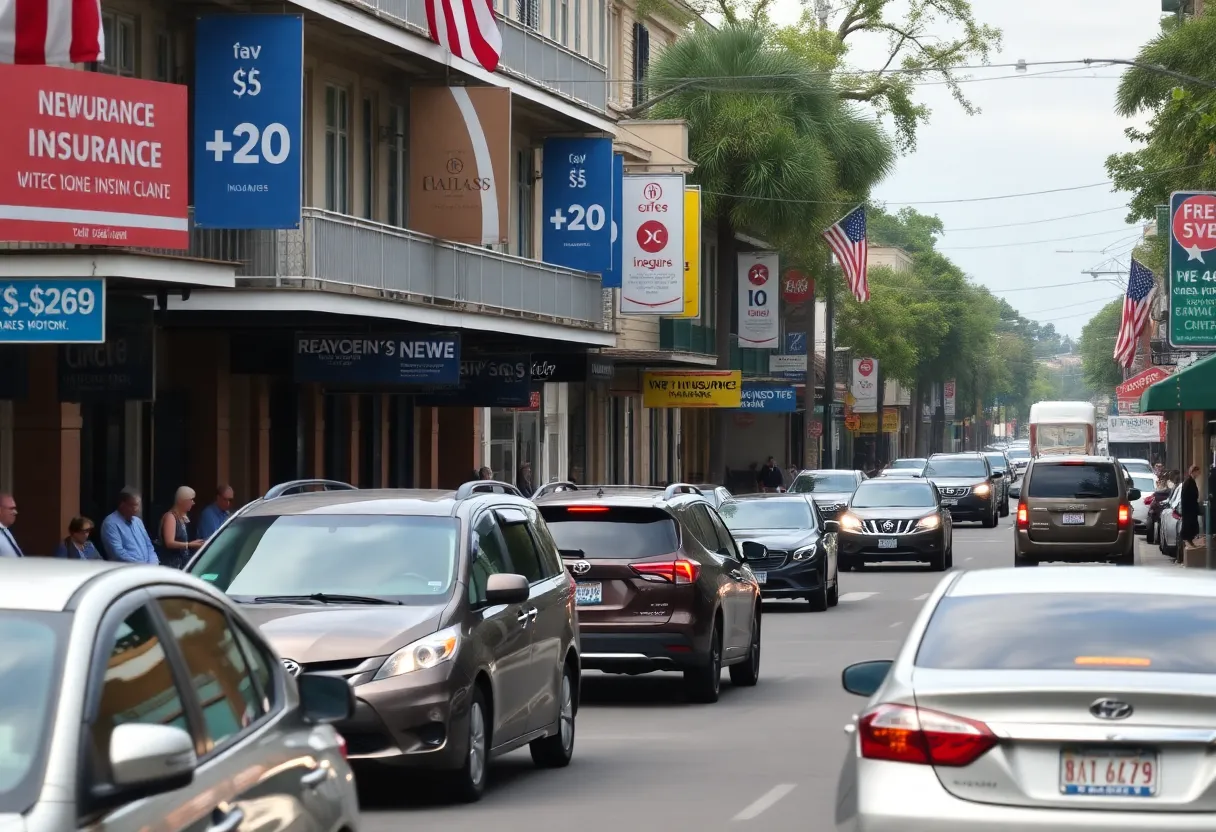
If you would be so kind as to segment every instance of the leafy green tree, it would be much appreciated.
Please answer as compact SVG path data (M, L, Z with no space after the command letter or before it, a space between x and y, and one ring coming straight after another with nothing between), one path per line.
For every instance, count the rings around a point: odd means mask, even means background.
M1112 356L1122 317L1122 299L1115 299L1098 311L1083 328L1080 340L1080 351L1082 358L1083 379L1091 395L1109 395L1114 387L1123 382L1123 371Z

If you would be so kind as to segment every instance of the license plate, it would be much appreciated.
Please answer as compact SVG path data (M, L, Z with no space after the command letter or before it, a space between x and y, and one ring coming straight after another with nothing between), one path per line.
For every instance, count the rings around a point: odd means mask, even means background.
M958 504L958 499L954 498L943 498L941 502L945 506L954 506Z
M756 579L757 583L761 584L765 584L767 580L767 571L757 571L753 570L753 573Z
M1156 754L1129 753L1081 752L1065 750L1061 752L1060 773L1060 792L1067 795L1139 797L1151 797L1156 795L1158 790L1158 760Z
M1085 515L1082 513L1065 513L1062 517L1062 523L1065 525L1085 525Z
M897 548L897 539L893 538L883 538L878 540L878 549L893 549Z
M602 584L598 582L593 583L578 583L576 586L576 605L596 605L602 603Z

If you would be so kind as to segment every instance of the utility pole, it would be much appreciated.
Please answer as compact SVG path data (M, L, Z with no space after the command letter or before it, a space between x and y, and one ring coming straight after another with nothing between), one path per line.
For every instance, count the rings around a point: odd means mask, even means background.
M833 437L833 410L835 387L835 356L833 331L835 286L834 275L830 275L825 282L825 370L823 425L822 435L823 447L821 467L826 469L835 468Z

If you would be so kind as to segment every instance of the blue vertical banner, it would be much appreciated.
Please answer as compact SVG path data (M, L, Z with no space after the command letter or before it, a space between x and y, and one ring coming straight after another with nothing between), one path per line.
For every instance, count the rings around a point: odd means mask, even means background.
M623 155L617 154L613 159L612 187L613 199L613 207L611 227L611 267L602 272L602 288L622 288L622 269L623 249L620 229L623 223L623 184L624 178Z
M201 16L196 20L194 103L194 224L204 228L271 229L299 228L302 191L303 80L303 17L299 15L242 14Z
M544 220L542 235L542 258L544 262L588 272L602 272L612 267L613 165L612 139L608 138L548 138L544 142L542 180L542 213Z
M794 355L807 355L807 333L803 331L797 332L788 331L785 333L786 339L786 345L785 354Z

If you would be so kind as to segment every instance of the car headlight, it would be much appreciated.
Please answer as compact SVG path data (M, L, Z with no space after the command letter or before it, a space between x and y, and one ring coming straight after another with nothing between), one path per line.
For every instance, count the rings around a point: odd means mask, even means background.
M808 546L798 549L793 553L792 558L795 561L811 560L816 554L818 550L818 544Z
M840 516L838 521L841 529L847 531L860 531L862 528L862 522L860 518L850 514L845 514Z
M374 677L372 681L377 681L432 667L452 659L459 643L459 626L452 626L418 640L400 649L388 657Z
M917 528L923 530L929 530L934 529L940 526L940 517L935 514L921 518L917 523Z
M991 487L986 483L981 483L973 488L973 492L976 496L985 497L989 495L991 491Z

